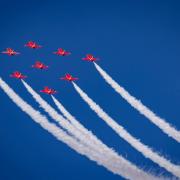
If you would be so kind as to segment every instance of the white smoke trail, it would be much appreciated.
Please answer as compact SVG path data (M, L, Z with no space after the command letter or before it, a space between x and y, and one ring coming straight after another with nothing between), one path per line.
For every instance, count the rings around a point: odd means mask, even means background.
M72 125L73 125L80 131L84 134L86 135L89 140L93 141L93 143L98 144L99 144L99 140L97 139L95 135L93 135L91 131L88 130L80 123L79 122L75 117L71 115L59 101L53 96L51 96L58 109L59 109L67 120L69 120ZM104 145L103 142L102 144ZM94 144L93 145L94 147Z
M50 116L51 117L60 124L60 126L67 130L69 133L77 139L80 140L81 143L94 148L92 149L95 150L95 152L97 152L95 146L89 141L87 136L85 136L79 131L70 123L66 120L51 107L46 101L42 99L40 95L33 90L26 82L22 80L22 81L28 92L32 95L36 102L38 102L41 108L42 107ZM109 161L114 162L114 161L116 162L120 159L115 155L111 155L111 157L108 153ZM102 149L99 149L101 157L102 158L107 155L107 152Z
M72 124L61 115L53 108L37 93L23 80L22 81L22 82L27 90L32 96L35 100L40 106L41 107L49 114L51 118L55 120L55 121L59 123L59 125L65 129L75 138L85 144L88 145L87 137L86 137L79 132Z
M100 140L91 132L82 125L76 118L72 116L58 100L53 96L52 97L52 98L57 107L68 120L80 131L87 137L88 141L92 141L91 142L90 144L92 148L96 147L96 151L101 150L116 157L117 160L119 157L119 156L114 150L109 148Z
M78 153L87 157L91 160L97 162L97 164L101 165L108 169L110 171L114 173L122 176L127 179L144 180L160 179L146 173L139 169L128 161L126 160L122 157L120 157L121 161L119 163L118 161L118 166L114 166L109 160L110 159L106 159L106 156L102 159L87 147L81 144L73 138L70 136L60 128L59 128L54 124L49 122L47 118L40 113L40 112L36 110L26 102L18 95L0 78L0 86L3 90L16 105L23 111L28 115L37 123L46 130L54 136L59 140L63 142L73 149Z
M33 90L26 82L22 80L22 81L28 92L32 95L36 102L38 102L40 105L50 116L51 117L60 124L60 126L67 130L68 132L78 140L81 141L79 142L88 146L93 149L96 153L99 152L102 157L102 158L108 154L106 153L110 153L109 150L100 148L100 149L97 148L95 144L90 141L88 136L86 135L88 134L82 134L81 131L77 130L70 122L66 120L51 107L46 101L42 99L40 95ZM118 161L119 156L118 155L114 153L114 154L111 153L111 161L114 159L116 160L114 161Z
M152 149L142 143L137 139L134 137L129 133L106 113L107 112L104 112L102 108L98 105L84 92L73 82L73 85L76 90L85 102L89 105L92 110L96 112L96 114L108 124L116 133L126 141L133 147L140 152L147 158L151 159L152 161L156 163L160 166L164 168L176 176L180 178L180 166L176 165L175 165L165 158L152 150Z
M97 70L109 85L118 93L133 107L146 117L153 123L158 127L165 133L169 136L173 138L175 140L180 143L180 131L177 130L165 120L159 117L147 107L146 106L142 104L142 102L138 100L127 92L127 91L111 78L102 68L95 63L94 64Z

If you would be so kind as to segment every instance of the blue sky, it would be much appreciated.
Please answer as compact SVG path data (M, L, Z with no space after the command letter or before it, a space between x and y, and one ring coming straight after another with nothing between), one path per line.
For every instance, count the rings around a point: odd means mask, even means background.
M123 140L92 112L75 91L70 83L57 80L67 72L79 77L78 85L83 89L114 118L132 134L146 144L165 155L175 163L180 162L180 145L168 137L130 106L104 82L92 64L81 60L87 53L91 53L100 58L99 65L104 69L118 82L150 108L159 115L175 126L180 130L180 115L179 111L180 103L180 73L179 69L180 65L180 26L179 22L180 16L180 1L134 1L130 0L126 1L80 1L31 1L23 2L15 0L13 1L2 1L0 9L1 30L0 37L0 50L2 51L7 47L11 47L20 52L20 56L10 57L0 54L0 76L20 95L33 106L42 111L27 92L20 81L9 78L9 74L17 69L28 76L27 81L37 92L46 85L55 89L59 92L56 96L73 115L83 124L97 135L104 142L129 160L137 165L146 169L152 169L156 172L162 172L166 175L171 175L160 167L144 157ZM0 137L0 179L5 180L17 179L22 180L51 180L66 179L70 180L97 179L102 178L110 180L122 179L118 176L114 175L103 168L76 153L64 144L58 141L35 123L25 114L0 90L0 112L1 116ZM36 60L40 60L51 67L46 71L38 71L30 67ZM59 47L71 51L73 55L66 57L58 57L51 53ZM36 41L44 47L35 51L24 47L25 43L30 40ZM55 107L50 97L42 95L51 105Z

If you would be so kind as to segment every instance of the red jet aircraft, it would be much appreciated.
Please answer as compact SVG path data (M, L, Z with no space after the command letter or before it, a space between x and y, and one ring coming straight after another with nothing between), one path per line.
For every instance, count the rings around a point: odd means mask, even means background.
M10 55L8 56L13 56L21 53L15 51L11 48L6 48L6 51L1 52L4 54Z
M69 74L66 74L65 77L61 77L60 79L62 80L66 80L71 82L79 79L77 78L76 78Z
M82 58L82 60L93 62L99 60L99 58L95 58L92 54L87 54L85 58Z
M26 47L32 48L33 49L37 49L42 47L42 46L37 44L36 42L30 41L26 43L25 46Z
M41 62L40 61L36 61L34 65L32 65L33 68L40 69L47 69L49 67L47 66Z
M21 73L17 71L13 72L10 76L10 77L19 79L23 79L27 77L28 76L26 76Z
M51 95L57 93L57 91L48 87L44 87L44 89L39 92L41 92Z
M66 56L71 54L72 53L68 52L65 50L61 48L57 48L59 49L55 52L52 52L55 54L61 56Z

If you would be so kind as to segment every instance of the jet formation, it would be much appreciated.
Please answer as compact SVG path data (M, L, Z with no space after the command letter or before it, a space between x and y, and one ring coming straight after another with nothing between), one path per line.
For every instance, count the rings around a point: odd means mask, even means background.
M32 65L32 68L37 69L44 70L50 68L42 62L38 60ZM72 53L62 48L58 48L57 51L56 51L52 53L58 56L68 56ZM42 46L37 43L33 41L28 41L24 46L31 49L38 49L42 47ZM66 73L64 77L60 77L60 80L64 80L70 82L72 82L78 80L78 78L77 77L73 77L71 74L67 73ZM15 51L14 49L10 48L6 48L6 50L1 52L3 54L7 54L5 55L12 56L19 55L20 53ZM28 77L24 75L21 72L17 71L16 71L11 74L10 73L10 77L18 79L24 79ZM99 60L100 59L95 57L91 54L86 54L86 56L82 58L82 60L92 62ZM47 86L42 90L39 91L41 92L50 95L57 93L57 91Z

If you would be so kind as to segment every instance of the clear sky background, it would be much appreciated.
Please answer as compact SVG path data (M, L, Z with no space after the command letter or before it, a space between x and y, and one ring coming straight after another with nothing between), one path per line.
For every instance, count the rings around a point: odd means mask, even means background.
M25 80L37 91L41 90L44 86L50 86L59 92L56 96L76 118L108 145L112 147L119 153L135 164L148 170L152 169L157 173L162 172L168 176L172 175L144 157L123 140L92 112L75 91L70 83L57 79L68 72L79 78L78 85L83 89L113 117L117 122L125 127L131 134L176 163L180 163L180 145L168 137L130 106L112 89L107 85L97 72L92 64L81 60L87 53L91 53L100 58L99 65L104 69L118 82L155 112L180 130L180 83L179 79L180 73L180 2L176 0L151 0L147 1L119 0L104 1L86 0L67 1L63 0L55 1L15 1L1 1L0 10L0 52L9 46L22 53L18 56L10 57L0 54L0 76L19 94L28 102L39 110L42 111L27 92L20 81L9 78L9 74L16 70L20 71L29 77ZM25 114L0 90L0 175L1 180L85 180L99 179L118 180L122 178L114 175L86 158L76 153L64 144L58 141L51 135L36 124ZM40 60L51 67L46 71L40 71L30 68L36 60ZM59 46L73 53L67 57L59 57L52 54ZM43 48L36 50L25 48L24 44L30 40L38 42ZM50 96L42 94L43 98L55 107Z

